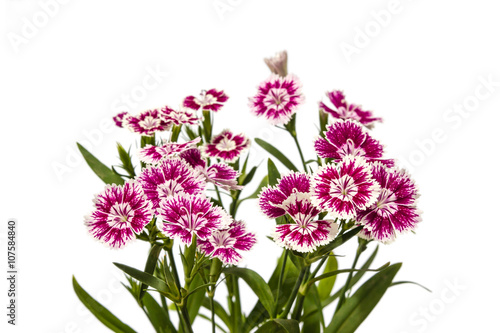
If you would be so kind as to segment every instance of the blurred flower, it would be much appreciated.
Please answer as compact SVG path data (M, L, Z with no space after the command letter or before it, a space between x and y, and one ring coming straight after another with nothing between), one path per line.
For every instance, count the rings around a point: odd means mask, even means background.
M195 234L199 240L205 240L218 229L227 227L229 219L228 215L219 206L213 206L209 199L204 196L199 196L184 194L164 198L160 203L158 213L161 218L158 222L158 227L166 236L171 238L178 237L184 243L188 245L191 244L192 239Z
M300 105L305 101L301 91L301 84L298 78L294 75L290 74L285 77L281 77L273 73L267 80L261 83L255 96L249 99L249 106L252 112L258 116L264 115L264 117L274 125L283 125L287 124Z
M243 151L247 149L250 145L250 141L245 135L241 134L234 134L229 130L225 130L219 134L220 135L215 136L209 144L206 144L202 152L209 157L213 157L221 159L227 162L231 163L235 162Z
M319 138L315 140L314 147L319 157L332 159L337 162L347 156L356 156L363 157L369 162L379 161L390 167L394 165L394 161L389 159L381 159L383 152L383 146L376 140L371 137L362 127L358 122L347 120L344 121L340 120L328 126L325 132L325 138Z
M132 132L140 134L144 136L153 136L155 132L160 131L164 131L170 129L171 123L166 121L162 119L158 110L154 109L141 112L138 116L133 116L129 115L123 119L123 127L127 128Z
M407 173L403 170L395 169L390 169L380 163L375 163L372 172L374 179L380 184L381 190L375 202L363 210L358 211L357 218L357 222L365 226L364 234L364 238L373 239L373 238L385 243L393 241L398 233L414 230L421 219L419 212L416 207L416 200L418 196L417 186Z
M138 156L140 160L145 163L154 164L158 163L162 158L170 156L177 153L180 153L186 150L190 149L198 143L202 139L199 137L185 143L168 142L161 146L146 145L146 146L138 151Z
M224 163L217 163L212 165L207 168L207 162L202 158L200 150L197 148L192 148L181 153L180 157L186 161L190 166L198 170L206 177L206 181L210 182L226 190L239 190L244 188L238 185L238 180L239 173L230 166Z
M182 106L175 110L167 106L166 106L161 109L161 115L165 121L170 122L176 125L180 125L184 124L189 125L195 125L199 123L199 118L188 109Z
M287 74L287 53L286 51L282 51L277 53L273 57L265 58L264 61L272 73L276 74L284 78Z
M178 158L169 158L162 161L156 166L150 166L144 169L137 179L143 188L147 197L152 203L155 210L159 208L159 203L162 199L183 193L195 195L201 194L204 192L206 184L203 176L198 171L193 169L184 161Z
M104 190L95 197L94 201L95 209L90 216L85 216L85 223L93 237L114 248L119 248L126 244L130 240L135 239L135 233L140 233L143 229L151 220L153 216L151 203L147 200L141 187L137 182L131 180L122 185L107 185Z
M373 204L379 194L380 186L371 176L371 165L367 163L365 159L358 157L346 156L338 165L328 164L318 169L315 174L313 182L313 189L312 200L320 210L327 211L336 217L343 218L353 218L356 214L356 210L361 210Z
M113 117L113 119L116 125L117 126L121 128L123 127L124 116L125 118L128 114L128 112L122 112Z
M333 90L335 91L325 93L335 108L335 110L327 106L325 103L321 102L319 103L320 109L329 114L335 118L340 119L350 119L355 120L366 126L368 128L372 128L376 121L382 122L382 118L374 117L372 111L362 110L361 106L353 104L348 104L345 99L344 93L339 90Z
M199 110L201 107L203 111L204 110L218 112L222 108L223 104L228 100L228 96L222 90L218 91L215 89L211 89L207 91L202 91L200 97L190 96L186 97L183 104L186 107L195 110Z
M233 221L227 228L215 230L204 240L199 240L198 244L200 251L209 256L218 258L225 264L231 264L236 265L242 257L241 256L238 251L249 251L256 242L256 238L254 234L246 231L244 222L238 221Z

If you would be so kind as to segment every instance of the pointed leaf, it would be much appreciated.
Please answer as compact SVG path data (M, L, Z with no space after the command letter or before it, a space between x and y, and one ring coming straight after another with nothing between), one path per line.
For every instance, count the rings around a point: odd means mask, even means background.
M268 159L268 184L269 186L273 186L277 184L278 182L278 180L281 176L273 161L270 159Z
M231 274L243 279L248 285L259 299L264 307L268 312L270 316L272 316L274 305L274 300L272 292L270 288L263 278L259 274L252 270L247 268L232 267L223 269L224 274Z
M343 244L353 237L357 235L363 228L363 226L358 226L341 235L335 238L334 241L325 246L321 248L317 251L317 255L321 256L326 254L328 253L337 247L341 246Z
M274 319L267 322L258 329L255 333L300 333L299 322L295 320L291 319Z
M331 322L326 329L324 333L353 333L366 318L377 304L390 286L395 276L401 267L402 263L397 263L376 274L363 284L352 296L348 298L339 310L334 315Z
M254 166L250 171L248 174L246 174L242 180L240 185L242 185L243 186L248 184L253 178L257 169L257 166Z
M166 294L170 294L170 290L165 282L150 274L134 268L122 264L116 263L112 263L126 273L135 279L157 290L162 293Z
M273 156L277 158L280 162L290 170L294 171L298 171L298 170L288 158L276 148L272 145L265 141L259 138L255 138L255 142L258 144Z
M80 300L90 311L93 315L107 327L111 329L112 331L120 333L136 333L134 330L120 320L93 298L78 284L77 280L73 276L73 287L76 294Z
M324 279L319 282L318 287L318 291L320 299L323 300L327 299L329 297L335 283L336 279L336 275L334 275L334 276L327 279ZM338 268L338 263L336 258L334 255L330 255L327 260L323 273L324 274L329 272L336 271Z
M265 175L264 177L257 188L253 194L245 198L240 200L240 202L244 201L245 200L258 198L258 196L260 193L263 187L266 187L264 186L268 185L268 175Z
M81 145L77 143L78 148L87 163L97 176L103 180L107 184L115 184L120 185L124 184L124 180L101 162L96 158Z
M154 272L157 265L159 255L162 249L162 246L158 244L154 244L150 249L144 272L153 275ZM147 285L143 283L141 285L140 298L141 300L145 293L147 286Z
M174 333L176 332L175 328L169 318L168 312L162 307L158 303L150 294L146 292L143 297L142 302L145 307L147 315L151 322L153 326L157 332Z

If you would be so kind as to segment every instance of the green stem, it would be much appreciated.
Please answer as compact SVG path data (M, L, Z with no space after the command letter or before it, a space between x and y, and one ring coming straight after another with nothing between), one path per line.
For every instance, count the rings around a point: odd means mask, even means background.
M218 199L220 203L222 208L224 208L223 205L222 199L221 196L219 189L217 185L214 185L217 196Z
M234 305L235 307L235 312L234 310L235 315L234 328L236 332L240 332L241 320L241 304L239 288L238 279L237 277L233 275L232 277L234 281L233 285L234 289L234 293L235 301Z
M292 318L298 320L299 320L302 312L303 305L305 298L305 293L299 292L297 298L296 303L294 309L292 313ZM305 276L303 280L308 280L309 273L310 273L309 267L308 265ZM299 286L299 290L301 289Z
M286 318L289 312L296 297L301 284L303 280L308 267L307 266L303 268L302 268L300 272L295 285L291 293L284 310L278 317L279 318Z
M174 278L175 283L178 290L179 294L181 293L181 286L179 277L174 259L173 254L172 248L168 248L167 251L169 258L170 264L172 268L172 271Z
M216 333L215 313L214 297L213 292L211 292L210 294L209 292L209 296L211 311L211 317L212 329L212 333Z
M298 141L297 134L295 133L290 132L290 134L293 138L296 145L298 149L299 154L301 159L302 164L305 172L307 172L307 165L306 165L302 150L301 149L300 145Z
M186 331L186 333L194 333L192 328L191 325L189 315L187 308L187 304L183 304L181 307L181 312L182 316L181 317L185 327Z
M287 261L288 255L288 250L285 249L284 257L280 273L278 283L277 289L276 300L275 308L273 314L273 318L277 316L279 304L281 287L282 287L282 283L284 276L285 269Z
M346 294L350 284L353 274L353 272L350 272L348 276L345 284L340 295L340 296L335 312L336 312L340 309L343 304L345 300ZM351 269L355 269L356 266L359 258L361 254L366 248L366 244L367 244L366 240L359 238L358 239L359 243L357 248L356 253Z

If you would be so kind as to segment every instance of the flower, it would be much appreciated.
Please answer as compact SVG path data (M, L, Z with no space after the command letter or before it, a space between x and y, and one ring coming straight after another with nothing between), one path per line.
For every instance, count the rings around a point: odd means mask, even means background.
M206 184L203 176L198 171L193 169L184 161L178 158L169 158L163 160L156 166L150 166L144 169L137 179L143 188L146 196L152 203L155 210L159 208L159 203L162 199L183 193L197 195L204 192Z
M366 207L366 209L358 211L357 218L358 223L365 226L364 232L366 238L373 238L385 243L393 241L398 233L414 230L421 219L419 212L416 207L416 200L418 196L417 186L407 173L403 170L393 168L393 170L380 163L375 163L372 171L373 177L380 185L381 190L374 203Z
M204 110L218 112L222 108L223 104L227 101L229 97L223 91L219 91L215 89L211 89L207 91L202 91L199 98L193 96L189 96L185 98L183 105L188 108L195 110L199 110L201 108Z
M141 112L138 116L133 116L129 115L123 119L123 126L127 128L132 132L140 134L144 136L153 136L156 131L164 131L170 129L171 123L166 121L162 119L158 110L154 109Z
M362 110L361 106L353 104L349 104L345 101L345 97L343 92L339 90L334 90L326 93L327 96L336 109L337 110L332 109L322 102L319 103L320 109L329 114L335 118L340 119L350 119L358 121L364 125L368 128L372 128L376 121L382 122L382 118L374 117L372 111Z
M358 157L346 156L338 165L328 164L318 169L315 174L312 184L313 190L312 199L314 204L321 210L325 210L336 217L345 218L353 218L356 214L356 210L361 210L373 204L379 194L380 185L372 178L371 171L371 165L367 163L365 159Z
M145 163L154 164L158 163L162 158L170 156L176 153L180 153L186 150L190 149L198 143L202 139L199 137L185 143L168 142L161 146L146 145L146 146L138 151L138 156L140 160Z
M325 138L320 137L315 141L314 146L319 157L332 159L337 162L347 156L358 156L363 157L369 162L380 161L390 167L394 165L394 161L389 159L381 159L383 152L383 146L376 140L371 137L362 127L358 122L350 120L341 120L327 126L327 131L324 132Z
M293 115L304 101L304 97L301 91L301 84L298 78L294 75L290 74L285 77L281 77L276 74L272 74L268 79L259 85L257 94L253 97L249 99L249 105L251 112L258 116L264 115L264 117L274 125L284 125L288 123Z
M200 240L206 240L216 229L227 227L229 217L219 206L212 206L212 203L204 196L181 194L182 195L171 196L163 199L160 203L158 213L161 218L157 224L162 233L169 237L178 237L184 243L190 245L194 234Z
M187 162L192 167L200 171L205 176L206 180L226 190L239 190L244 188L238 185L238 180L239 173L230 166L224 163L217 163L212 165L207 168L207 163L201 156L201 151L197 148L192 148L181 153L179 156Z
M238 251L249 251L256 242L255 234L246 231L244 222L239 221L233 221L227 228L215 230L208 236L206 240L198 240L198 246L201 252L209 256L218 258L225 264L231 264L236 265L242 257Z
M113 117L113 119L116 125L117 126L121 128L123 127L123 122L125 117L127 117L128 113L129 112L122 112Z
M194 125L198 124L199 118L188 109L185 107L179 107L179 109L175 110L167 106L166 106L161 109L161 115L166 122L170 122L176 125L180 125L185 124L190 125Z
M135 234L140 233L143 229L151 220L153 215L151 203L147 200L141 187L137 182L131 180L122 185L107 185L104 190L95 197L94 201L95 209L91 215L85 217L85 224L92 236L113 248L120 248L136 237Z
M312 252L319 246L327 244L334 238L338 231L338 225L329 220L323 220L313 221L313 218L319 214L320 210L311 202L311 176L305 173L296 172L285 176L279 181L276 187L268 187L263 190L259 196L259 205L264 214L270 218L276 218L288 214L292 219L294 223L277 225L273 233L273 239L279 245L289 249L301 252Z
M234 163L238 158L242 152L250 146L250 141L245 135L241 134L234 134L229 130L225 130L213 138L211 142L204 147L203 152L206 156L218 158L230 163Z
M282 51L277 53L273 57L265 58L264 61L272 73L276 74L284 78L287 74L287 53L286 51Z

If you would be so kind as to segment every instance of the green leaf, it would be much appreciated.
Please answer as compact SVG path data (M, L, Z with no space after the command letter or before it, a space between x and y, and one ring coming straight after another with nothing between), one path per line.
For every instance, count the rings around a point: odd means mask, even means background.
M273 161L270 159L268 159L268 185L271 186L278 184L278 180L281 176Z
M190 140L193 140L199 136L193 131L193 129L189 126L185 126L183 127L186 133Z
M299 322L295 320L291 319L274 319L267 322L258 329L255 333L300 333Z
M320 325L324 328L325 326L322 309L321 302L317 286L313 285L305 296L304 305L304 314L314 310L317 310L313 316L311 316L304 320L304 324L301 332L308 333L320 333Z
M240 200L240 202L250 199L256 199L260 193L263 187L266 187L264 186L268 185L268 175L265 175L254 193L251 195Z
M367 317L380 300L390 286L392 281L403 264L397 263L374 275L361 286L352 296L348 298L339 310L334 315L331 322L326 329L324 333L353 333Z
M146 292L143 297L142 301L144 306L146 310L146 313L151 322L153 326L157 332L174 333L176 332L175 328L169 318L168 312L162 307L158 303L150 294Z
M398 282L393 282L390 287L403 284L413 284L418 286L431 293L432 293L432 291L426 287L416 282L410 281L396 281Z
M197 316L200 308L202 304L203 299L205 295L204 289L198 288L203 285L203 281L198 273L192 281L188 291L189 295L187 302L187 307L191 324L193 323Z
M159 255L162 249L162 246L158 244L154 244L150 249L144 272L153 275L154 272L157 265ZM148 286L144 283L141 283L141 289L139 297L141 300L144 295Z
M243 279L248 285L259 299L269 314L271 316L272 316L274 305L274 299L273 294L270 288L263 278L259 274L252 270L247 268L232 267L223 269L224 274L231 274L238 277Z
M137 280L153 288L166 295L171 293L169 288L165 282L150 274L134 268L118 263L112 263L126 273Z
M324 255L328 253L337 247L341 246L343 244L353 237L357 235L363 228L363 226L358 226L353 229L335 238L334 241L327 245L318 249L317 253L316 255L320 256Z
M321 280L318 285L318 290L319 296L322 301L329 297L335 283L336 279L336 275L329 278ZM334 271L338 270L338 263L336 258L334 255L330 255L327 260L323 273L323 274Z
M277 158L280 162L290 170L294 171L298 171L298 170L288 158L276 148L267 142L259 138L255 138L256 143L258 144L273 156Z
M127 152L120 143L117 143L117 147L119 155L120 161L121 159L122 164L120 167L126 171L131 178L135 178L135 169L132 163L130 152L130 148Z
M115 174L111 169L106 166L96 158L81 145L77 143L78 148L87 163L97 176L103 180L107 184L112 184L123 185L124 181L121 177Z
M73 287L76 294L82 303L89 309L92 314L108 328L115 332L122 333L135 333L135 331L127 325L121 321L108 310L104 307L98 302L89 295L78 283L73 275Z
M240 185L242 185L243 186L248 184L253 178L257 169L257 166L254 166L250 171L248 174L246 174L242 180Z
M220 303L215 300L213 300L215 316L216 314L229 329L231 326L231 320L228 314ZM204 307L210 311L211 311L210 299L206 296L203 300L202 305Z

